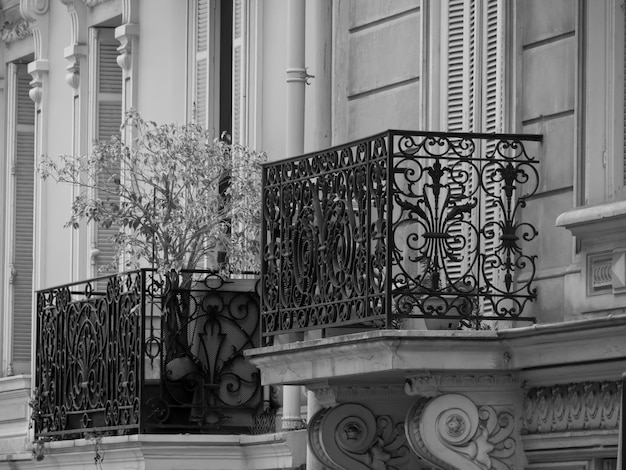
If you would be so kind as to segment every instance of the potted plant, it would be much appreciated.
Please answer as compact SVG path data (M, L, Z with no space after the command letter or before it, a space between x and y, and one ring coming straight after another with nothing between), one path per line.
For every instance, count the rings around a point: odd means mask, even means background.
M260 243L261 191L260 163L265 160L265 154L213 137L198 124L162 125L147 121L134 111L126 115L121 129L123 135L132 135L132 142L127 143L119 138L97 144L90 155L41 159L40 170L43 176L74 185L79 191L71 206L71 214L66 226L78 228L83 221L120 228L112 240L117 250L111 265L125 268L152 267L162 282L162 293L146 302L152 310L146 330L146 353L145 378L166 382L165 393L156 386L152 389L158 403L167 403L174 409L186 409L188 422L195 422L202 427L219 426L223 416L236 414L230 411L222 414L220 406L227 406L234 391L222 384L235 379L239 380L238 401L246 386L250 389L249 396L262 396L258 371L244 360L242 350L251 347L252 331L258 322L258 307L249 302L242 308L250 310L245 316L234 288L216 301L216 291L223 281L223 277L248 271L258 272ZM217 285L210 284L217 279L204 273L200 279L194 279L194 273L208 266L220 274ZM218 260L217 252L227 253L223 260ZM221 331L232 331L227 339ZM217 310L225 306L230 313ZM225 357L207 357L219 353Z

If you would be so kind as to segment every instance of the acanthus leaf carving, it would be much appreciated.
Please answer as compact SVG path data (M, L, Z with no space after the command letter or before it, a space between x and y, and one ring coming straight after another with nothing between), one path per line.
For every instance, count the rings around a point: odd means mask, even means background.
M311 449L320 462L332 470L397 470L404 467L410 456L403 430L404 423L394 423L390 416L376 416L364 405L352 403L344 403L331 408L322 409L311 418L308 429L309 444Z
M0 40L5 43L10 43L32 35L32 23L22 18L18 18L13 20L5 20L0 28Z
M433 398L423 397L410 409L406 419L406 433L410 446L419 457L442 470L510 470L515 451L515 440L513 436L515 422L512 414L507 411L498 411L492 406L478 406L466 396L458 394L446 394Z

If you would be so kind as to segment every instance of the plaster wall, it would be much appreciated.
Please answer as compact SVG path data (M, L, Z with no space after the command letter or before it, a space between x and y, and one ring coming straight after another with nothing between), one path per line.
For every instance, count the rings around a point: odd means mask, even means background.
M565 229L555 227L556 217L573 206L575 165L577 160L577 136L576 132L578 45L577 32L577 9L572 7L572 3L563 1L548 2L532 1L517 2L516 15L521 43L517 45L521 70L518 93L519 131L523 133L539 133L544 135L544 142L537 150L541 183L538 191L523 213L523 218L533 224L539 232L539 236L529 247L529 252L537 254L537 278L538 298L529 308L529 314L536 317L539 322L553 322L566 320L567 316L563 280L572 261L573 239Z
M417 0L388 3L370 1L362 2L353 0L348 2L336 2L334 6L333 53L333 144L338 144L364 137L392 128L403 129L420 129L420 69L421 11Z
M49 12L50 29L48 37L43 39L49 43L49 61L48 83L43 102L45 140L47 140L47 155L53 158L60 155L72 153L72 108L73 94L65 79L67 61L64 57L64 49L70 45L70 20L66 6L59 2L51 2ZM56 183L51 178L42 183L42 200L41 220L35 223L41 223L43 236L41 246L41 251L38 255L42 269L40 273L35 273L35 289L71 282L71 273L69 260L71 256L71 230L63 226L69 218L72 198L70 185Z
M139 2L140 29L138 59L138 72L135 79L139 82L137 107L143 118L160 123L171 123L184 124L186 115L188 74L190 69L187 65L187 26L186 9L182 3L165 0L152 0L148 2Z

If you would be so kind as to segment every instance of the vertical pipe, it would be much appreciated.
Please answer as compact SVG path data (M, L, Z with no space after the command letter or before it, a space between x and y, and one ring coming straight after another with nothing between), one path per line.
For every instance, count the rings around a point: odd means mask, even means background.
M304 149L304 114L306 77L305 60L305 0L289 0L287 11L287 65L286 76L287 88L286 135L286 157L292 157L302 154ZM302 427L301 406L301 387L285 385L283 389L283 430L294 430ZM283 338L283 340L294 341L296 338Z

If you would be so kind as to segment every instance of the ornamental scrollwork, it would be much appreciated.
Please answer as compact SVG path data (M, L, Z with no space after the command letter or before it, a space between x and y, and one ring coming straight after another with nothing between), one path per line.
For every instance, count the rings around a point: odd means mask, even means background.
M514 457L516 444L513 434L515 423L513 415L507 411L499 411L490 406L478 406L466 396L458 394L446 394L433 398L422 398L410 409L406 419L406 433L410 446L419 457L439 469L446 470L509 470L514 468L512 462Z
M409 451L403 431L403 423L395 423L388 415L376 416L364 405L352 403L344 403L331 408L322 409L311 418L308 428L309 445L318 460L327 467L334 470L398 470L406 467L409 457Z
M523 432L528 434L599 429L617 429L619 425L621 386L619 381L599 381L593 382L573 383L531 388L526 393L524 403Z
M5 43L10 43L32 35L32 23L22 18L11 21L7 19L0 28L0 40Z

